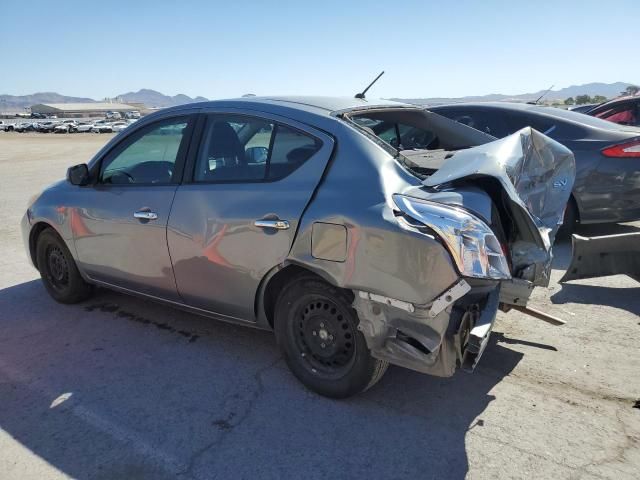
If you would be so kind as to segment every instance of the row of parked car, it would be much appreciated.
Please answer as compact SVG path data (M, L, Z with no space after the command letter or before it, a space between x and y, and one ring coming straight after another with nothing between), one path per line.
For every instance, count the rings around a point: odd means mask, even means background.
M65 120L59 121L50 120L37 122L22 122L14 124L0 122L0 130L8 131L23 132L58 133L110 133L119 132L125 129L137 121L137 119L131 119L115 121L111 121L107 119L101 119L103 120L89 121Z
M107 111L104 117L108 120L136 119L142 118L140 112L136 110L121 113L116 111ZM33 112L29 114L25 113L16 113L16 118L46 119L58 119L57 115L53 114L46 114L37 112Z

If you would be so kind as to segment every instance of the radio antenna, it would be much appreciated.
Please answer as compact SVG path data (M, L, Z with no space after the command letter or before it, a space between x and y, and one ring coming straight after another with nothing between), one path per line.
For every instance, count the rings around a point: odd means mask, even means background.
M372 87L385 72L383 71L362 91L363 92L355 94L355 98L360 99L365 99L365 95L368 90Z

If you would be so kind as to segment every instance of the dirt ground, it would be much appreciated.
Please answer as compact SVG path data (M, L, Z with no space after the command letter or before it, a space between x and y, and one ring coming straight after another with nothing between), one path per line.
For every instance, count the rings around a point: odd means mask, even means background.
M557 245L551 288L537 290L531 305L567 320L567 325L557 328L515 312L501 314L483 359L474 374L458 373L450 379L435 378L392 367L380 383L368 392L347 401L331 401L308 392L289 374L270 333L227 325L128 296L102 291L82 305L66 306L53 303L38 280L38 274L27 261L18 225L30 197L64 174L67 166L87 161L112 135L57 135L0 133L0 356L0 479L89 478L349 478L507 478L640 479L640 285L624 275L557 285L569 261L570 245ZM640 224L582 228L581 234L592 235L640 229Z

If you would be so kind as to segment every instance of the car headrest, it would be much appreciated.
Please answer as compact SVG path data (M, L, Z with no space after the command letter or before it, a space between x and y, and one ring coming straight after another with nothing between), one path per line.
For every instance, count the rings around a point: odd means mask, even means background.
M244 151L240 141L236 132L227 121L217 121L213 126L210 140L209 157L218 158L235 158L237 162L244 162Z

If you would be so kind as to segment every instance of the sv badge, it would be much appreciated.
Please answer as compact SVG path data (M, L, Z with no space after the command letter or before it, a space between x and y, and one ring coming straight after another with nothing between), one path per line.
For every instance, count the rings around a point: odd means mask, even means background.
M562 188L562 189L566 188L568 182L566 178L561 178L563 179L556 180L553 184L553 188Z

